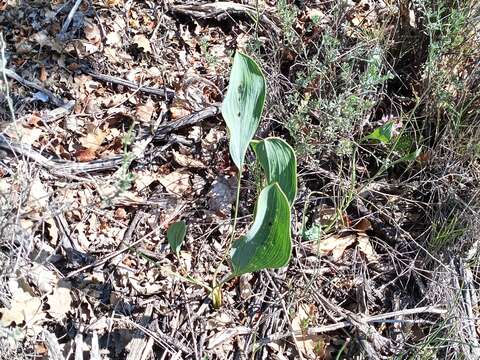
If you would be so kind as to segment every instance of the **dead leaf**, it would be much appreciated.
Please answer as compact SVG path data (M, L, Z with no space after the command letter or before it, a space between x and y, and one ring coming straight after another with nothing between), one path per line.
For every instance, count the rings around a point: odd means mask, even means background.
M13 139L17 140L25 144L32 145L39 140L42 135L44 135L44 131L37 127L29 127L23 126L13 125L5 128L5 133Z
M144 52L148 53L152 53L150 42L146 36L142 34L138 34L134 36L133 41L138 47L143 49Z
M20 283L16 280L13 281L17 284L13 284L14 289L11 289L12 293L12 299L10 308L0 308L1 317L0 322L1 325L7 327L13 323L17 325L17 326L25 322L28 327L31 327L45 318L45 314L42 310L42 303L40 298L32 296L28 290L22 288Z
M197 160L182 154L175 151L173 151L173 155L174 159L180 166L194 168L205 168L205 165L199 160Z
M90 19L86 19L85 21L85 25L84 29L85 37L90 43L94 45L98 45L101 41L101 33L99 27Z
M190 178L192 174L190 172L177 170L170 173L166 175L161 175L158 179L161 184L165 187L168 192L178 195L181 195L188 191L191 187Z
M114 218L118 220L125 220L127 218L127 214L126 210L122 207L120 207L116 209L114 214Z
M76 159L81 162L85 162L94 160L96 157L95 151L93 151L90 149L81 149L77 151L76 150L75 155Z
M252 329L248 327L244 326L237 326L237 327L225 329L219 332L209 340L207 348L212 349L223 344L227 341L239 335L245 335L251 333Z
M122 3L123 3L123 0L105 0L106 5L109 7L113 7Z
M192 187L193 190L196 195L200 195L203 191L206 185L206 182L204 178L197 174L194 174L193 179L191 179Z
M148 98L145 104L139 105L137 105L136 110L136 114L138 118L142 123L146 125L150 125L153 114L155 110L155 104L153 100L149 98Z
M91 128L86 135L80 138L79 139L80 144L86 149L87 149L93 152L97 151L100 147L107 135L107 132L100 129L101 128L94 127L96 128Z
M109 32L106 36L106 43L107 45L111 45L113 47L120 47L122 44L122 40L120 35L119 34L119 33L112 31L113 32Z
M157 176L153 173L148 171L140 171L133 174L135 175L134 182L134 188L139 191L142 191L149 186L155 181L157 180Z
M48 226L47 225L48 232L51 238L50 243L55 246L58 244L59 235L59 231L56 223L54 219L55 218L49 217L44 221L46 222Z
M378 263L379 259L378 255L371 244L370 240L368 235L360 233L357 237L357 241L359 250L362 252L370 263Z
M66 317L66 314L72 310L71 305L72 300L71 291L71 286L69 282L60 280L57 285L52 294L47 296L47 302L50 307L48 311L49 315L58 321L60 321Z
M29 212L34 212L38 215L47 207L49 199L49 195L45 187L37 175L32 182L29 193L26 210Z
M205 137L203 142L204 144L207 148L211 148L217 145L221 139L225 137L225 132L217 129L216 128L212 128Z
M128 206L142 204L146 200L129 191L124 190L119 188L118 184L103 184L97 187L97 190L103 201L105 206L114 206L121 205Z
M296 340L299 345L299 349L304 355L310 359L319 359L324 357L320 357L327 345L324 335L312 336L307 335L306 331L308 327L314 319L317 310L314 304L300 304L296 315L292 320L292 329L299 335L296 335Z
M249 299L250 297L255 296L254 292L252 291L252 287L249 281L253 278L252 274L248 274L241 275L239 281L240 297L245 301Z
M353 225L353 229L360 232L364 232L372 229L372 225L370 221L367 218L363 218Z
M47 73L44 65L41 65L39 75L39 79L41 82L45 82L47 79Z
M346 236L342 236L335 234L333 234L319 241L318 245L316 244L313 245L314 248L318 247L319 252L323 255L327 255L331 254L331 256L334 261L338 261L342 256L345 250L350 246L355 243L356 239L356 234L350 234Z
M202 128L199 126L193 126L189 132L187 138L191 139L195 142L201 141L200 140L202 136Z
M169 108L171 115L172 119L176 119L189 115L190 113L189 111L181 107L177 107L173 106Z
M57 281L57 275L53 271L49 269L45 266L39 263L35 263L31 269L26 273L26 277L31 284L43 294L47 294L52 292Z

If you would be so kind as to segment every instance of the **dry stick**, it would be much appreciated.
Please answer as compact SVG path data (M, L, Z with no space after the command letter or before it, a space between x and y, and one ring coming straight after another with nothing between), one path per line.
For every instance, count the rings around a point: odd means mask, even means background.
M121 85L146 93L163 97L168 100L171 100L175 95L175 91L166 87L162 89L145 86L140 85L131 81L107 75L97 73L93 71L86 69L82 69L83 72L89 75L98 80L108 82L119 85Z
M139 324L138 324L127 318L122 318L120 319L113 319L119 321L125 321L144 332L147 335L153 338L160 345L164 346L164 343L168 344L173 346L184 353L190 355L194 350L184 344L179 340L169 335L162 333L158 327L158 324L155 323L156 331L153 331ZM172 351L166 348L164 349L170 352Z
M37 90L46 94L51 102L55 105L55 106L60 107L65 105L65 102L61 99L59 98L55 95L49 90L41 86L34 82L27 80L23 78L11 69L5 69L4 71L6 76L15 80L23 85Z
M174 5L169 9L173 12L191 16L200 19L214 19L218 21L235 16L244 16L246 15L254 19L258 16L258 10L253 7L229 1L224 2L219 2L207 4L193 5ZM259 17L259 21L261 21L277 35L278 35L282 32L277 25L265 15L263 14Z
M152 350L151 347L148 347L150 336L147 340L145 337L145 334L142 329L137 329L134 334L134 339L129 343L130 350L125 360L141 360L144 358L149 357ZM140 326L144 327L148 326L152 317L153 313L153 304L148 304L140 321Z
M281 296L281 294L278 288L272 278L268 272L269 271L264 271L278 296L281 302L282 308L285 314L292 336L294 343L299 355L300 359L301 360L303 360L302 349L296 338L295 332L293 328L292 324L289 318L289 312L287 311L284 299Z
M370 316L364 316L363 319L366 323L378 323L379 321L394 317L426 313L442 315L448 312L447 309L438 308L427 306L417 308L407 309L391 312ZM354 325L349 321L342 321L337 323L333 324L309 328L307 331L307 335L313 336L322 333L334 331ZM302 333L298 331L294 332L275 334L260 341L264 344L273 341L279 340L285 337L297 335L302 335Z
M212 105L188 115L185 116L177 120L167 124L160 125L156 131L155 130L154 140L164 140L170 133L183 127L190 126L194 125L208 118L214 117L220 113L220 107L217 103Z
M80 268L69 273L65 278L66 279L70 278L86 270L97 267L104 264L105 263L109 260L127 251L144 240L144 236L136 241L130 244L126 247L118 250L93 263Z
M16 121L15 113L13 103L10 94L9 83L8 85L6 70L7 72L6 65L7 61L5 53L6 44L3 38L3 34L4 33L0 32L0 73L2 80L4 84L3 88L0 88L1 93L3 94L7 102L11 117L12 121Z
M18 156L21 155L39 164L43 167L56 172L62 175L69 175L93 172L115 169L123 163L124 159L122 155L115 156L105 159L99 159L87 162L77 162L58 159L48 158L35 150L28 145L17 143L10 139L0 133L0 150L5 150ZM171 123L159 126L155 132L154 140L165 140L171 132L186 126L190 126L198 123L205 119L216 116L220 112L219 105L212 105L182 118ZM142 139L145 137L140 135Z
M200 357L198 351L198 347L195 335L195 332L192 319L190 308L188 302L188 300L185 295L186 291L185 287L183 283L181 283L182 291L183 296L184 294L185 305L187 312L187 318L192 338L193 346L194 350L195 360L200 360Z
M17 156L21 155L37 163L46 169L53 170L59 175L68 175L109 170L118 167L124 160L122 155L115 156L105 159L100 159L87 162L77 162L58 159L54 159L48 158L30 147L29 145L16 143L0 133L0 149L4 150Z
M71 22L82 1L83 0L76 0L65 21L63 25L59 35L61 36L65 34L67 34L66 33Z

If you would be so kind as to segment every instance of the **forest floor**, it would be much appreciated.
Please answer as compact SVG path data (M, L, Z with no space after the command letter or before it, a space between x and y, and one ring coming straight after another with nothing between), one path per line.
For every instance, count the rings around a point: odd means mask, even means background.
M0 359L327 359L480 359L480 215L480 5L474 0L385 0L329 1L257 0L228 2L104 0L72 1L2 0L0 4ZM298 164L298 195L292 210L292 256L287 267L238 276L223 285L221 304L214 304L208 286L229 274L228 252L238 172L230 158L228 133L220 111L236 50L249 54L266 74L267 98L257 138L280 136L294 147ZM262 178L249 152L243 173L236 238L248 231ZM170 224L182 219L187 225L186 237L178 255L171 250L165 234Z

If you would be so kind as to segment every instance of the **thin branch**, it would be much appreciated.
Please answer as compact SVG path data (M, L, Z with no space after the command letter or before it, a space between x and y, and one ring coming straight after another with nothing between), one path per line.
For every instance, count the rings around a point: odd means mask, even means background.
M65 102L61 99L59 98L55 95L49 90L34 82L27 80L23 78L11 69L5 69L4 71L6 76L15 80L23 85L37 90L47 95L49 99L49 101L58 107L61 107L65 105Z
M74 16L80 5L82 1L83 0L76 0L65 21L60 32L60 37L66 34L67 31L72 21Z

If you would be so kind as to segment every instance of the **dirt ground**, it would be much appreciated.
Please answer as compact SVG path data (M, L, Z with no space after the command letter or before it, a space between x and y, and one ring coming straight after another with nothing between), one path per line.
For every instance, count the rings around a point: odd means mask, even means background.
M480 51L480 7L473 1L308 1L266 0L233 2L98 0L78 1L0 0L1 67L0 79L0 358L9 359L379 359L479 359L479 269ZM228 249L238 173L228 151L229 136L220 111L235 51L245 52L257 61L267 80L267 100L257 137L278 136L291 143L298 157L298 194L292 210L292 255L287 267L238 276L223 285L221 304L215 307L210 289L213 282L229 275ZM248 230L262 178L249 151L241 182L237 237ZM169 226L182 219L187 225L186 238L178 254L172 251L165 235Z

